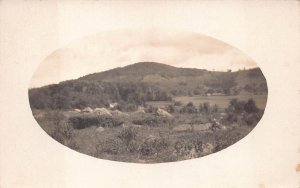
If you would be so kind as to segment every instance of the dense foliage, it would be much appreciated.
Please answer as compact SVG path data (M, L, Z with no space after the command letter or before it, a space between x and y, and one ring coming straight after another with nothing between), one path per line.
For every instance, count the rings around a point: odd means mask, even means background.
M36 89L29 90L29 97L30 103L32 108L37 109L59 109L82 108L89 106L92 107L103 107L107 106L112 102L116 102L120 103L120 110L125 109L125 111L134 109L136 105L141 105L148 101L169 101L173 98L169 95L159 87L155 86L154 84L140 83L115 83L96 81L67 81L62 83L58 84L51 85Z

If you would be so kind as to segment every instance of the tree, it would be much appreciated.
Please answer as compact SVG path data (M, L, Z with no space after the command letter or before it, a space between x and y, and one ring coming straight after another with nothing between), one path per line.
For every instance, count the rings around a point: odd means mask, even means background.
M188 104L184 106L180 109L180 113L196 113L199 111L197 109L192 102L189 102Z
M231 100L227 110L230 111L237 113L240 113L244 111L244 107L245 103L244 101L240 101L235 98Z
M172 104L171 104L167 106L167 111L170 113L174 113L175 111L174 105Z
M244 110L248 113L254 113L258 112L259 109L257 107L255 102L252 98L248 100L248 101L244 106Z

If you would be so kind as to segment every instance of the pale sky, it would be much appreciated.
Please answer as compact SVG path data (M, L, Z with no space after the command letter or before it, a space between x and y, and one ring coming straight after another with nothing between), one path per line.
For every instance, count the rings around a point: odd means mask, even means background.
M237 49L216 39L200 34L189 32L158 30L123 30L104 32L87 37L75 42L71 43L65 47L58 49L48 56L40 65L34 74L31 81L30 87L38 87L54 83L58 83L65 80L74 79L91 73L100 72L118 67L122 67L130 64L147 61L167 64L178 67L195 68L211 70L227 71L229 69L234 71L239 69L256 67L256 64L246 55Z

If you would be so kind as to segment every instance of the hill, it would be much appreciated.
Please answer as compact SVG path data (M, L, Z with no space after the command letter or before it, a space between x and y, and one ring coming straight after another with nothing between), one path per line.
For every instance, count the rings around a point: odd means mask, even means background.
M200 95L212 94L216 93L226 95L236 95L242 92L247 92L253 94L267 94L267 86L265 78L259 68L234 72L229 71L225 72L210 71L202 69L184 68L179 68L159 63L151 62L141 62L130 65L124 67L120 67L106 71L87 75L75 80L70 80L55 84L29 90L29 96L31 107L37 109L57 109L80 108L88 106L96 107L105 106L112 102L117 102L124 105L125 110L129 110L148 101L162 101L171 100L175 96Z
M94 80L92 81L98 80L111 82L115 81L120 82L127 82L129 81L134 82L139 81L143 81L143 77L144 78L150 75L157 77L159 77L165 79L169 79L181 76L198 76L203 74L208 71L199 69L182 68L178 68L168 65L159 63L149 62L139 62L141 63L137 63L120 68L122 67L120 67L99 73L96 73L84 76L85 77L80 78L80 80Z

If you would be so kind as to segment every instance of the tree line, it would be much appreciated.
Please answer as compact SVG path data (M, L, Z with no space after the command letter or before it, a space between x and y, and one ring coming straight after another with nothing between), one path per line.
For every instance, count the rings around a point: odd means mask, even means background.
M96 81L67 81L59 84L55 84L29 90L29 99L31 107L35 109L60 109L83 108L88 106L93 107L106 107L113 102L117 102L121 104L142 105L147 101L171 101L172 97L168 93L157 86L151 84L145 83L116 83Z

